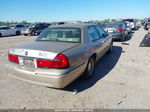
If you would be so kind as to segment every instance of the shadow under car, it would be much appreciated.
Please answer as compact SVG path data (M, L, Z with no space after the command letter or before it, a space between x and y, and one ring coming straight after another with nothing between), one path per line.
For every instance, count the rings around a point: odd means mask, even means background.
M139 46L142 47L150 47L150 34L146 34L143 39Z
M73 89L75 89L79 92L83 91L93 86L94 84L105 76L108 75L109 72L114 68L118 61L121 55L121 53L125 53L123 52L122 51L122 47L117 46L113 46L113 50L111 54L107 54L105 55L96 63L95 68L94 74L92 78L88 80L86 80L81 77L80 77L74 81L66 87L63 89L61 90L68 91L73 91Z

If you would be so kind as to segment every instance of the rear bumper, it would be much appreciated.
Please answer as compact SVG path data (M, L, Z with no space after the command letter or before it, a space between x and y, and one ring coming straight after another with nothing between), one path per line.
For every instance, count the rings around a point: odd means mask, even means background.
M21 33L22 34L30 34L32 32L29 30L24 30L26 31L22 30Z
M5 65L8 71L9 71L9 75L15 78L23 81L26 82L39 85L51 87L56 88L63 88L69 84L81 75L84 71L86 67L86 64L83 64L79 66L72 70L70 69L62 70L58 70L50 69L52 70L48 69L50 70L44 69L33 69L24 67L20 67L20 65L13 63L7 62Z
M111 35L113 40L122 39L124 38L123 34L110 34L109 33L110 37Z

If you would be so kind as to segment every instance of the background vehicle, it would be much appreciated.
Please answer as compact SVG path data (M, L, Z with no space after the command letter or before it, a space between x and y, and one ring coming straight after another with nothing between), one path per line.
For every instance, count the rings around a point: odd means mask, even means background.
M142 22L139 20L138 19L136 23L138 28L140 28L142 26Z
M16 29L21 31L21 30L25 28L25 25L21 24L16 24L18 25L11 25L11 27L10 25L11 29Z
M143 26L144 29L147 30L148 30L148 25L149 27L150 22L145 22L145 24Z
M29 26L30 25L18 24L16 25L12 25L10 26L12 30L13 29L18 30L20 33L21 35L22 30L23 30Z
M147 26L148 30L148 34L150 34L150 24L149 22Z
M112 40L111 36L108 36L106 32L100 27L96 25L90 24L76 24L72 25L61 25L51 26L45 30L37 37L36 41L23 45L17 47L10 50L8 56L9 61L6 65L9 70L13 76L14 77L24 81L29 82L35 84L46 86L58 88L63 88L69 84L77 78L82 75L85 79L91 78L92 77L96 61L100 59L105 53L110 52L111 52L112 48Z
M51 24L42 23L38 23L40 24L33 24L26 28L21 31L21 34L24 34L26 36L30 34L33 36L37 35L35 34L40 34L43 30L49 26Z
M19 35L20 35L20 31L13 29L9 28L11 27L5 26L1 26L0 29L0 37L6 36Z
M120 22L116 22L112 23L107 23L105 27L105 31L109 33L109 35L111 35L113 39L114 40L118 40L123 41L124 39L128 34L127 28L126 25Z
M103 28L105 28L105 27L107 23L102 22L98 22L100 23L97 23L97 25Z
M127 21L120 21L125 24L127 30L127 34L129 34L133 31L132 30L130 23Z
M55 25L61 25L65 24L65 22L59 22Z
M123 21L128 21L130 23L131 27L133 30L137 30L138 29L137 26L136 21L133 19L123 19Z

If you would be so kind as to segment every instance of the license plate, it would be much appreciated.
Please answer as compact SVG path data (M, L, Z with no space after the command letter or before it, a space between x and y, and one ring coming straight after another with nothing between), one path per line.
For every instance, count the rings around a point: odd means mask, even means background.
M113 33L113 30L108 30L109 33Z
M29 66L35 67L33 66L35 66L34 63L34 59L24 59L24 65Z

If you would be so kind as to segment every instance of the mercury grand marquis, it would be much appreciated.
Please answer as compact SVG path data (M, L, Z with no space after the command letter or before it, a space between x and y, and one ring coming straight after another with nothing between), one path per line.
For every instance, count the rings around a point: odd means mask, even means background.
M105 53L112 51L113 42L112 41L112 37L107 34L101 27L93 24L70 24L66 25L51 26L43 31L36 39L35 41L10 49L8 53L8 60L5 64L8 70L10 75L17 79L34 84L51 87L56 88L63 88L68 85L76 79L81 76L86 79L90 79L93 75L95 64Z

